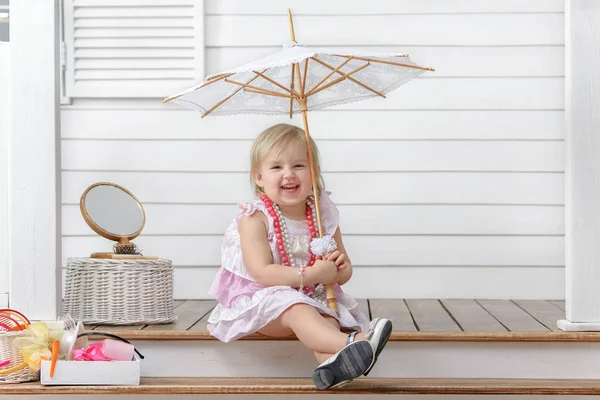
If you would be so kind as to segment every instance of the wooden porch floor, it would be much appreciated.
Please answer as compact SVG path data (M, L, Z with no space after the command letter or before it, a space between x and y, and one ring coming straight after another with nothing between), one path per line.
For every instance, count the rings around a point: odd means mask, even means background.
M395 326L391 340L499 340L566 341L577 340L600 341L600 332L562 332L556 326L557 320L565 318L564 301L548 300L463 300L363 299L359 301L363 312L371 318L382 317L390 318ZM202 340L215 339L207 332L207 319L216 303L210 300L176 300L175 305L176 322L170 324L148 325L86 325L86 329L114 333L130 339L149 340L189 339ZM243 339L272 339L259 334L254 334Z

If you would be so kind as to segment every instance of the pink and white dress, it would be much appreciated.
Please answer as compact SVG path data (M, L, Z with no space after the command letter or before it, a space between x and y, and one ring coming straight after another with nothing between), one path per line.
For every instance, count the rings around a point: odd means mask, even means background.
M281 257L277 250L273 220L262 200L251 203L240 203L241 212L235 217L227 229L222 244L222 264L208 293L219 302L208 319L208 329L211 335L224 342L229 342L258 331L270 322L279 317L281 313L294 304L305 303L318 309L320 313L335 317L343 328L366 331L370 320L360 311L358 302L343 291L339 285L335 284L338 315L329 309L319 287L305 288L307 295L289 286L275 286L267 287L256 282L248 272L242 256L238 226L241 215L250 215L257 211L266 214L269 223L268 238L275 263L282 264ZM310 235L307 221L289 220L285 219L295 265L307 265L310 258L309 246L310 242ZM339 220L338 210L327 194L323 193L319 199L322 224L325 235L333 235L338 226Z

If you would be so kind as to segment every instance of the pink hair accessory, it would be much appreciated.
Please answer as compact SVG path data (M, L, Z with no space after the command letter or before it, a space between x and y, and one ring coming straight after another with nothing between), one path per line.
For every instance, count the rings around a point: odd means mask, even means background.
M102 351L102 341L97 343L91 343L87 349L78 349L72 350L73 356L73 360L78 361L112 361L104 355Z
M134 347L132 344L114 340L108 339L102 340L102 352L104 356L112 360L117 361L132 361L134 353Z
M133 347L133 351L138 355L140 359L144 359L145 357L127 340L119 336L114 334L95 331L91 331L85 332L77 334L78 341L80 338L84 338L88 336L104 336L112 338L131 345ZM102 346L104 342L100 342L95 344L97 346ZM103 353L102 354L105 358L107 355ZM132 360L133 356L128 360L128 361ZM81 348L79 345L76 347ZM115 351L114 347L112 351ZM86 342L87 344L87 339Z

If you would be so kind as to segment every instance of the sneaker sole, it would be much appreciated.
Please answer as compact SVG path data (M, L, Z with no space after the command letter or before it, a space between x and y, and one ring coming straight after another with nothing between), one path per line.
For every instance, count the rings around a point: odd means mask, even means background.
M378 357L387 343L391 335L392 331L392 324L389 320L384 327L375 353L374 360L371 366L367 370L364 374L364 376L367 376L377 361Z
M322 390L334 387L339 387L351 380L362 375L372 364L374 356L372 347L368 341L354 342L341 351L332 362L315 370L312 377L315 385L317 389Z

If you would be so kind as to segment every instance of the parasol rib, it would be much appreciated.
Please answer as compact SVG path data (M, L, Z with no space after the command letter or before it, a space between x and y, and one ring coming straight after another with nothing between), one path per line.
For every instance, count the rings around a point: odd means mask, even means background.
M384 98L386 98L386 96L365 84L352 77L348 77L349 80L355 83L376 94ZM311 57L313 60L328 68L332 69L332 70L336 68L322 61L315 57ZM347 76L346 75L340 71L335 72L343 76Z
M211 113L217 108L223 104L241 90L244 88L240 87L230 95L217 103L203 114L201 117L202 119ZM248 84L252 82L256 79L258 78L258 76L254 76L248 83ZM263 73L268 70L268 68L263 71Z
M435 70L431 68L423 67L418 66L409 64L398 63L390 61L376 59L372 58L356 56L351 56L355 59L359 60L372 62L384 64L397 66L415 69L418 69L428 71L435 71ZM335 55L336 56L344 58L346 58L349 56Z
M294 98L291 96L289 96L284 93L282 93L262 88L257 86L246 84L244 83L231 80L225 79L225 82L233 84L238 85L244 88L249 88L261 93L265 94L269 94L280 97L285 97Z
M213 77L207 80L201 87L208 86L208 85L220 80L226 78L235 74L236 73L223 73L225 74L220 74Z
M234 73L228 73L226 74L220 74L203 83L199 88L202 88L226 78L232 75L234 75ZM175 95L167 98L163 100L163 103L166 103L170 101L178 98L185 94L186 93L182 93L182 94Z
M286 87L267 76L259 72L255 71L253 71L253 72L269 82L288 92L291 96L298 97L300 96L295 90L293 91L287 88Z
M353 59L352 58L347 59L323 78L314 86L310 89L308 93L306 93L306 97L308 97L324 82L328 79L335 73L338 71L349 62Z
M252 87L245 87L243 88L245 92L261 94L269 96L283 97L284 98L295 99L295 97L287 95L282 93L278 93L269 91L255 89Z
M312 91L312 93L307 94L307 98L309 95L313 95L334 85L343 81L344 80L349 79L351 75L371 65L370 63L367 63L353 70L341 77L333 81L328 83L316 90Z

